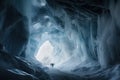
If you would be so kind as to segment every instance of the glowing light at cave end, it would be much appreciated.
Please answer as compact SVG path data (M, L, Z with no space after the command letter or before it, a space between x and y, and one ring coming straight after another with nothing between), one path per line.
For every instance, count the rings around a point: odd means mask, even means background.
M42 63L42 64L47 66L51 64L52 62L52 57L53 59L52 55L53 51L53 47L51 43L49 41L45 41L39 49L38 52L35 57L36 57L36 59Z

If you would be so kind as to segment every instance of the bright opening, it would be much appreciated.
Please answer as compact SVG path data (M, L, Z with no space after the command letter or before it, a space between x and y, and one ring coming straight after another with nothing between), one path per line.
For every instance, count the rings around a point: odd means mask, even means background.
M42 64L46 66L50 66L50 65L53 61L52 62L53 58L52 55L53 51L53 47L51 43L49 42L51 41L45 41L42 45L38 51L37 55L35 56L37 60L41 62Z

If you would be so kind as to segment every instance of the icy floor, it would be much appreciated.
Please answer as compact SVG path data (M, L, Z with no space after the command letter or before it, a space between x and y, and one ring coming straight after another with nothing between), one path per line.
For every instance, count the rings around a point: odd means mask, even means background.
M61 71L56 69L50 69L49 68L48 73L50 76L52 80L81 80L79 79L83 80L81 77L76 75L64 72Z
M75 70L77 71L67 72L62 71L52 68L50 68L47 70L46 71L50 76L52 80L120 80L120 65L117 65L110 68L104 69L98 69L98 67L94 68L82 68Z

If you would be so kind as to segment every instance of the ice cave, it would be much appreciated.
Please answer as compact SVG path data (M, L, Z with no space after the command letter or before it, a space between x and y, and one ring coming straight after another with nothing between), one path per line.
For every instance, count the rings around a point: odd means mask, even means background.
M0 80L120 80L120 14L120 0L0 0Z

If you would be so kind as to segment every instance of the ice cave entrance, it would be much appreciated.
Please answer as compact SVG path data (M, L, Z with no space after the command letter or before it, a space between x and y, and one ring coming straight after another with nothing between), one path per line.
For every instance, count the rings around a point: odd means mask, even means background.
M52 62L53 64L53 56L52 55L53 51L53 47L49 40L48 40L44 42L40 47L38 51L38 52L35 57L36 57L36 59L42 63L44 65L49 67Z

